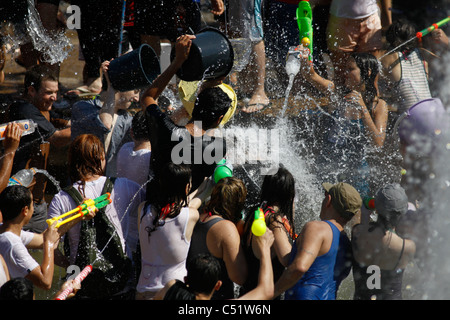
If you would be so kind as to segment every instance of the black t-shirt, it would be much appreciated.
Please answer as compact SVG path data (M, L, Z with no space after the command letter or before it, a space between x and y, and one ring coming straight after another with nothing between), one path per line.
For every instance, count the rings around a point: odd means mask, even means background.
M10 121L29 119L33 120L37 124L37 128L34 133L22 137L20 141L19 147L15 154L13 168L13 172L16 172L21 169L25 168L26 163L34 154L39 149L39 145L44 141L45 141L55 133L56 129L51 122L46 119L39 110L39 109L32 104L26 101L16 101L9 108L9 117ZM49 115L52 116L52 111Z
M154 104L147 107L146 112L146 117L148 122L150 134L150 142L152 147L152 151L150 163L153 173L157 176L165 164L169 162L191 164L192 172L192 190L197 189L205 177L211 176L218 162L224 158L226 153L226 146L225 139L219 137L209 136L207 133L201 137L193 137L185 127L180 127L174 124L168 116L159 109L157 105Z

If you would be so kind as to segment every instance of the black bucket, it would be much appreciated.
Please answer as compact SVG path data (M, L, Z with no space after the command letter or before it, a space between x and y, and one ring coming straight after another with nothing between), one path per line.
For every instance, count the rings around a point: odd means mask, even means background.
M109 78L114 89L120 91L126 91L148 87L158 76L161 73L159 60L153 49L148 44L142 44L140 47L130 52L111 61L108 72Z
M223 33L216 29L209 27L204 29L203 29L196 34L196 38L192 40L192 44L188 58L177 72L177 76L181 79L187 81L207 80L220 78L228 75L233 67L234 58L234 54L231 42L228 39ZM171 52L171 62L175 57L175 48L173 48Z

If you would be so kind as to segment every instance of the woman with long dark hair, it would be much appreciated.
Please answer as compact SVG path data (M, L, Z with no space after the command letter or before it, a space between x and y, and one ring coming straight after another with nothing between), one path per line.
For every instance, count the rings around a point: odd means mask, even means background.
M281 165L276 174L265 176L263 182L260 195L260 206L247 214L242 237L242 242L246 256L248 267L253 271L248 275L246 283L241 287L240 295L250 291L256 287L258 282L259 259L255 255L253 251L252 244L254 236L251 231L251 227L254 220L254 210L262 209L264 213L266 225L274 233L274 242L272 246L272 263L275 283L289 263L289 254L291 253L292 243L296 239L295 229L294 212L295 182L294 178L290 172Z
M366 157L368 149L379 150L384 144L386 137L386 128L388 116L388 110L386 102L379 97L377 86L379 71L379 63L375 56L369 53L354 53L348 58L345 76L345 91L341 92L337 90L333 82L318 75L301 50L302 73L306 80L312 84L320 91L330 98L329 129L324 140L324 146L320 161L321 175L325 174L324 181L331 181L336 180L349 183L357 189L363 197L369 193L369 186L368 181L370 169Z
M141 270L136 290L136 300L151 300L157 292L164 287L167 281L175 279L183 280L187 273L186 262L194 227L199 217L198 209L205 198L209 195L212 184L211 180L205 180L196 192L191 194L192 177L190 165L182 164L176 164L169 162L162 168L161 173L156 179L151 197L145 203L143 209L139 211L139 235L141 254Z

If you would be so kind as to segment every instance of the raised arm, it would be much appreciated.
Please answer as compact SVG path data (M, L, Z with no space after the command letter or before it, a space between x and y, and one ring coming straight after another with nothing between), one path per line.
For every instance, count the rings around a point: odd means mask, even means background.
M7 125L5 133L5 138L3 142L4 152L3 156L0 159L0 192L4 190L7 185L12 172L13 161L16 151L19 146L20 141L22 133L22 130L18 124L14 123L11 123Z

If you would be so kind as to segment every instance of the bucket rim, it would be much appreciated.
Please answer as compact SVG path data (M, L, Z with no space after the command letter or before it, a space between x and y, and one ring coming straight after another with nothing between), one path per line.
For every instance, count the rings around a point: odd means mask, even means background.
M227 35L218 29L210 26L206 26L198 31L195 35L209 31L211 31L215 32L219 34L224 38L228 45L230 49L230 58L233 63L234 59L234 50L230 39L226 36ZM231 72L234 63L229 64L231 65L227 71L227 75Z
M155 73L156 74L155 79L151 80L152 79L149 79L146 72L142 72L144 76L148 82L150 86L154 80L161 74L160 62L156 53L153 48L149 45L144 43L139 46L139 53L138 51L139 57L139 65L141 68L141 70L145 70L143 66L142 51L146 48L150 49L150 53L151 51L153 53L153 57L152 64L153 65L158 67Z

